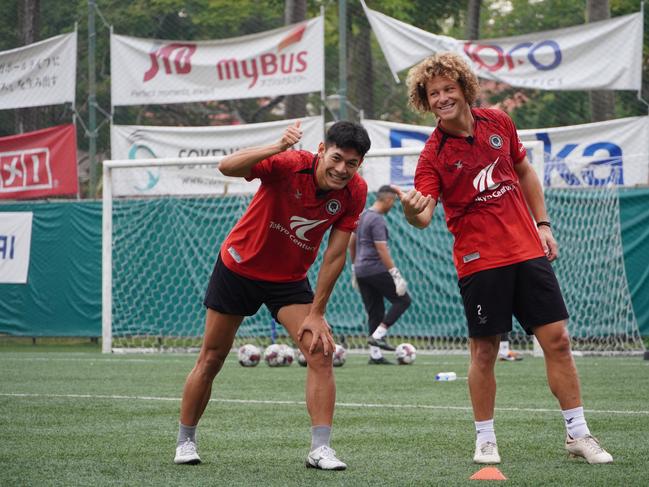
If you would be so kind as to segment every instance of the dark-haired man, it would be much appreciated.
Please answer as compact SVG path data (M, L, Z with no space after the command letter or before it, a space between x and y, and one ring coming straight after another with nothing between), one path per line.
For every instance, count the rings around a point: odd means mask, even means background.
M346 466L329 446L335 402L335 384L332 366L332 357L335 345L331 330L324 317L327 302L345 262L347 244L366 201L367 185L357 172L370 143L367 133L360 125L344 121L335 123L327 133L325 142L319 145L317 153L289 149L301 139L302 132L299 121L287 128L280 140L270 145L239 150L223 159L218 168L224 175L261 180L261 184L244 215L234 227L222 245L204 300L207 310L204 339L196 364L186 380L181 407L175 464L193 464L201 462L197 452L195 429L210 399L213 381L231 349L236 332L244 317L255 314L262 304L266 305L274 319L284 326L307 359L306 402L311 419L312 440L305 466L327 470L344 470ZM316 257L323 235L332 227L318 276L315 297L306 274Z
M352 262L353 282L359 289L368 317L370 357L369 364L393 364L383 357L381 350L392 350L396 349L386 339L387 331L399 318L411 304L411 299L407 291L407 284L393 260L388 245L388 231L385 216L392 208L397 198L397 191L388 184L380 187L374 204L361 214L357 230L352 234L349 247ZM391 303L389 310L385 312L384 298Z

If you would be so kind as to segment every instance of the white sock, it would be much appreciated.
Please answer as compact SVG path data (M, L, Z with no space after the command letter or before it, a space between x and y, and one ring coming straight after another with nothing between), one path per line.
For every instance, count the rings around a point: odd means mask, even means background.
M312 426L311 430L312 436L311 447L311 451L312 451L324 445L329 447L332 427L328 425L320 425L318 426Z
M196 443L196 433L197 425L191 426L186 426L179 422L179 432L177 438L177 446L179 446L187 440L189 440Z
M500 356L504 356L508 355L509 351L509 341L500 341L499 348L499 354Z
M585 419L583 407L578 407L571 409L562 411L568 435L574 439L590 435L590 432L587 423Z
M370 346L370 356L371 358L376 360L382 358L382 353L380 348L375 346Z
M384 324L380 324L376 329L372 335L373 339L379 340L383 338L387 335L387 328Z
M496 439L494 427L494 419L482 421L475 421L476 435L476 445L478 446L488 442L496 443Z

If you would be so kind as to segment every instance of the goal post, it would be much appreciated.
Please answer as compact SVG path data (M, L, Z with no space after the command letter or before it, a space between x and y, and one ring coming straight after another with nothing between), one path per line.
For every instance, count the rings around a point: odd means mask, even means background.
M203 296L222 241L247 208L256 187L237 178L227 178L218 172L220 157L204 158L105 161L103 174L102 325L102 352L188 350L200 346L204 324ZM554 264L571 317L568 327L576 351L599 354L642 353L644 346L633 310L625 272L620 230L618 191L613 187L546 189L546 201L560 249L560 257ZM467 353L465 319L452 260L452 237L447 230L441 204L436 211L431 225L423 231L408 225L398 204L388 215L391 254L409 285L413 303L390 331L391 342L411 342L422 352ZM327 308L327 318L338 341L353 349L367 348L366 314L359 294L351 287L350 265L346 266L335 287ZM401 176L400 185L412 179L420 148L374 149L366 155L361 171L370 186L367 205L371 205L376 196L374 189ZM264 306L256 315L243 320L234 344L253 343L262 347L274 341L290 341L284 329L276 326ZM543 148L541 142L524 143L534 166L543 175ZM517 325L510 337L513 346L532 352L533 342ZM311 283L315 285L327 236L308 275ZM189 189L172 196L166 189L186 184ZM155 192L168 178L171 182L164 191Z
M176 158L139 159L117 160L104 160L103 165L102 196L102 353L108 353L121 350L113 345L113 284L113 255L114 251L113 240L113 201L116 196L113 190L113 181L115 172L123 171L127 180L129 176L128 170L134 169L159 168L170 168L174 170L183 170L180 168L208 167L216 174L215 181L221 183L218 194L227 194L230 184L240 184L240 180L236 178L229 178L220 174L216 168L224 156L217 157L197 157L183 160ZM137 196L131 195L133 203L146 198L150 199L155 197L145 193ZM155 351L158 347L150 347L133 347L138 351ZM124 351L131 347L127 345Z

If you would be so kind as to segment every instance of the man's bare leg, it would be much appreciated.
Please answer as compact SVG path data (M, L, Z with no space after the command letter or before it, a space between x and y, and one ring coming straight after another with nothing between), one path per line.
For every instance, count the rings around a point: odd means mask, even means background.
M497 447L494 425L494 417L496 386L494 367L498 355L500 335L485 337L475 337L470 339L471 360L469 370L468 381L470 394L474 413L476 432L476 446L473 461L481 464L496 464L501 462Z
M310 304L296 304L281 308L278 314L278 319L287 330L304 355L307 362L306 393L307 410L311 418L311 426L312 438L310 450L306 460L307 467L329 470L344 470L348 466L336 457L335 451L330 448L331 432L335 405L336 389L332 361L333 354L324 355L322 344L318 345L313 353L309 353L312 337L311 332L305 332L302 341L298 340L297 333L310 309Z
M195 435L196 427L210 399L213 380L220 370L232 346L237 329L244 317L224 314L208 308L206 316L205 332L200 352L196 362L185 383L181 405L179 431L175 461L179 464L190 464L201 463L196 450L196 439Z

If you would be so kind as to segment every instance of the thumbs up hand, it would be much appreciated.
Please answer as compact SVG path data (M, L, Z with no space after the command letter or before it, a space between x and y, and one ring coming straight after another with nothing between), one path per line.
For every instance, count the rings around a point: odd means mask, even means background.
M291 125L286 129L279 142L280 146L283 151L287 150L298 142L303 137L303 132L301 126L301 121L297 120L293 125Z

